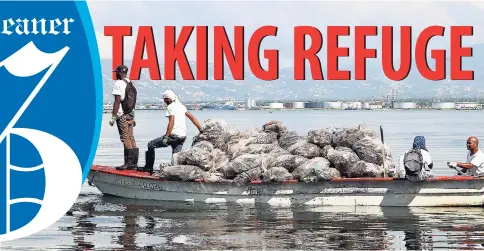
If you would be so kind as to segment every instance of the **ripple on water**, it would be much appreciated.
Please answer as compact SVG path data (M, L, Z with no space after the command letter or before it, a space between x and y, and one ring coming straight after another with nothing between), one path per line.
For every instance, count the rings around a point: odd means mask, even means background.
M130 200L101 195L97 189L84 184L80 195L70 214L64 217L47 229L35 235L19 240L2 243L2 250L143 250L258 249L289 249L310 250L333 249L369 250L436 249L483 249L484 237L484 208L410 208L350 207L326 207L310 208L293 206L285 209L277 209L263 205L243 206L230 204L222 205L209 205ZM233 112L222 111L218 112L193 112L200 121L210 118L221 118L238 127L247 129L258 127L269 120L281 120L291 129L303 134L309 129L316 128L349 126L364 122L377 131L381 124L385 131L385 140L391 147L394 159L411 146L414 135L424 135L435 163L435 172L439 175L448 175L452 173L444 164L450 160L464 160L466 155L465 140L471 134L480 137L482 130L481 125L472 121L480 111L403 111L399 112L383 111L338 111L260 112L241 111ZM166 126L166 120L161 111L137 112L136 140L141 152L145 150L148 141L160 135ZM122 150L115 128L107 126L103 129L95 161L99 164L122 164ZM169 150L157 149L157 162L170 159ZM190 127L186 146L191 145L191 139L194 135L194 128ZM141 153L139 164L144 164L144 157Z

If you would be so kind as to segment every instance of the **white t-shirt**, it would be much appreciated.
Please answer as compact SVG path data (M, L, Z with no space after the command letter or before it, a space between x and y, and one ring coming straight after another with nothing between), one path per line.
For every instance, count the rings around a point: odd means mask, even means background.
M484 173L484 153L479 149L472 157L470 151L468 151L467 156L467 163L470 163L474 165L474 167L469 170L472 172L472 175L480 175Z
M113 86L112 95L119 95L120 97L120 101L123 101L125 97L125 92L127 84L122 80L116 80ZM118 111L117 116L120 116L124 114L122 107L120 103ZM129 82L130 81L128 78L124 78Z
M182 137L186 137L187 133L186 120L186 115L187 109L181 102L177 101L176 101L167 106L166 114L166 118L172 115L174 116L174 123L172 131L172 134L174 134Z
M421 149L420 150L423 159L425 170L426 171L430 171L430 169L428 166L432 163L432 159L430 154L428 151ZM399 169L397 172L398 173L400 177L404 177L406 172L405 171L404 162L404 158L405 154L409 152L408 150L406 153L400 156Z

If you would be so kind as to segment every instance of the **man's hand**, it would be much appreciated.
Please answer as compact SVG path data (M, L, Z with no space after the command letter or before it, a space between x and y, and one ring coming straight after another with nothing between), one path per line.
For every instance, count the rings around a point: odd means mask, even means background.
M162 144L166 146L168 145L168 136L164 135L166 136L163 136L162 140Z
M457 166L458 162L448 162L448 166L449 165L453 167L459 167Z
M112 116L111 120L109 122L110 126L113 126L115 122L116 118L116 116Z

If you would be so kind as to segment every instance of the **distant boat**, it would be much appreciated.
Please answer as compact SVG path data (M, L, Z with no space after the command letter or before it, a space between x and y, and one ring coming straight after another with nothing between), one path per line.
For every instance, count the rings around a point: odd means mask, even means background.
M204 105L203 104L202 109L207 110L236 110L236 106L232 105Z

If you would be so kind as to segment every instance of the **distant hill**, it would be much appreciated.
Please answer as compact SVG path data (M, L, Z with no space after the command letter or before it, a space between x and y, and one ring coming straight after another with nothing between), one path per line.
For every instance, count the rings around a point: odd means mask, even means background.
M147 69L142 71L141 79L135 82L138 89L140 102L159 102L162 92L168 88L173 90L185 101L212 101L232 99L241 100L249 93L256 99L273 100L339 100L380 99L383 95L390 94L393 88L398 89L398 98L404 98L409 99L441 97L479 99L484 91L484 74L482 70L484 66L484 43L473 47L474 57L463 59L463 68L475 70L475 81L430 81L422 78L418 72L414 62L410 74L407 79L401 82L394 82L385 78L381 66L381 58L367 60L367 81L315 81L311 80L301 81L293 81L293 68L281 68L279 74L280 78L275 81L263 81L252 76L250 69L246 67L246 81L234 81L229 68L225 67L225 80L219 81L210 80L206 81L192 81L184 80L168 81L164 80L156 81L150 80ZM112 64L111 60L102 60L104 95L104 103L112 101L111 91L113 82L111 78ZM209 78L213 76L213 65L209 65L208 70ZM341 69L354 70L352 65L340 66ZM306 73L310 80L309 65L306 63ZM450 75L450 59L447 64L447 74ZM192 71L195 72L195 63L191 61ZM125 64L130 67L132 62L126 60ZM160 61L160 69L163 74L163 66ZM178 71L177 78L182 79ZM434 67L432 62L429 67ZM327 71L323 69L323 75Z

